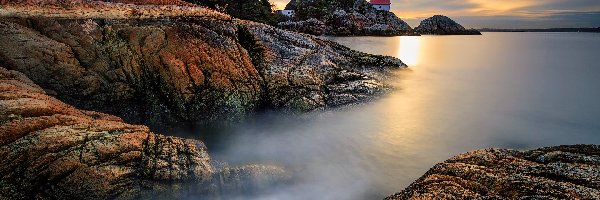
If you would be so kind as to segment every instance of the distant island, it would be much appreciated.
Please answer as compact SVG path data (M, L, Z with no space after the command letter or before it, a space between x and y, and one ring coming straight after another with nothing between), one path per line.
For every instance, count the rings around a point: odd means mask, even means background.
M595 27L597 28L556 28L536 29L503 29L487 28L479 29L479 31L484 32L592 32L599 33L600 31L600 27Z
M474 29L467 29L453 20L446 16L440 15L436 15L426 19L420 22L422 23L414 29L416 33L424 35L481 35L481 33Z

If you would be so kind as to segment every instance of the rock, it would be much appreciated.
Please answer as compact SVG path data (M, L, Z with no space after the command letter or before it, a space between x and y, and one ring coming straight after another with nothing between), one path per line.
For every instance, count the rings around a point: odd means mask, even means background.
M6 68L24 73L37 84L63 101L79 108L109 113L122 117L129 123L146 124L157 130L198 123L237 120L255 111L274 107L294 111L304 111L338 106L372 98L386 89L385 85L360 83L367 80L379 83L386 77L385 69L403 67L403 63L394 58L369 55L356 52L335 43L304 35L287 32L266 25L241 21L232 21L230 17L204 8L168 5L139 5L69 0L67 5L60 7L62 1L44 1L51 6L6 3L0 13L0 32L0 61ZM328 99L337 99L338 92L330 92L328 87L342 84L346 85L344 95L353 97L344 102L327 102ZM335 79L342 71L358 73L361 78L350 80ZM128 10L136 10L141 17L133 17L122 13ZM373 86L369 92L365 90L365 85ZM329 53L325 55L314 54L320 52Z
M0 158L0 199L136 199L158 195L173 199L191 189L203 196L241 191L246 188L262 189L290 178L284 168L275 166L253 165L238 167L214 166L206 150L206 146L200 141L166 136L152 133L147 126L126 124L118 117L97 112L80 110L49 96L38 86L21 73L0 67Z
M131 198L139 195L142 190L153 189L160 191L172 186L167 183L181 184L189 181L200 182L210 180L214 170L204 144L197 140L174 138L151 133L147 127L143 126L126 124L120 118L96 112L79 110L45 94L44 91L21 73L0 68L0 158L0 197L15 199L75 198L80 199Z
M264 89L266 101L271 103L269 107L286 110L298 110L309 111L367 101L377 97L386 92L390 88L382 82L391 69L406 67L400 60L386 56L378 56L357 52L336 43L308 35L286 31L250 21L239 21L242 38L243 44L249 51L254 64L265 81Z
M325 12L314 14L308 13L309 17L314 17L325 23L325 34L330 35L344 36L353 35L368 35L383 36L406 35L416 35L408 24L402 20L393 13L388 11L378 10L374 8L365 0L355 0L354 3L346 7L340 5L343 3L334 3L337 1L330 1L330 7L327 7ZM306 9L306 7L320 7L323 2L316 0L310 0L301 2L291 1L286 7L286 9Z
M470 152L456 156L442 163L436 165L423 176L401 192L386 198L390 199L600 199L600 145L570 145L544 148L522 152L513 150L499 149L487 149Z
M318 35L323 35L325 31L325 24L322 22L314 18L310 18L310 19L302 21L290 21L282 22L278 23L278 28L286 30L315 35L320 36Z
M478 30L472 29L467 30L461 25L457 23L448 17L440 15L436 15L426 19L421 22L419 26L414 29L416 33L427 35L482 35Z

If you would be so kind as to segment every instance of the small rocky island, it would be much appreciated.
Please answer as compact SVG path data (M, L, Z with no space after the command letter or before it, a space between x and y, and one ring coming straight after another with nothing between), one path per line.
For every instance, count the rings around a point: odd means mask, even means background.
M416 35L408 24L388 10L377 9L371 4L364 0L335 0L331 1L315 0L306 0L300 1L292 0L286 5L286 10L295 11L290 21L284 22L280 22L278 26L285 29L305 33L318 35L322 34L340 36L358 35L387 36L410 35Z
M414 31L420 34L425 35L481 35L481 33L474 29L465 29L464 27L453 20L446 16L440 15L436 15L421 21L420 25L415 28Z

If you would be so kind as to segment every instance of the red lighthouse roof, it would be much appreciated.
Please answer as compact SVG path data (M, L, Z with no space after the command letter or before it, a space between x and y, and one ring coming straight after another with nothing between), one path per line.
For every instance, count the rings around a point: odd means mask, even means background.
M391 4L390 1L391 0L370 0L370 4L383 4L387 5Z

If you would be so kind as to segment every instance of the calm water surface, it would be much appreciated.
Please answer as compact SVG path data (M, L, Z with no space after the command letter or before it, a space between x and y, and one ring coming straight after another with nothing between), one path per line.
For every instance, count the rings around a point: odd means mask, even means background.
M578 33L485 33L481 36L366 37L329 38L356 50L399 57L409 65L411 70L399 72L392 82L398 90L378 101L343 110L292 117L269 114L229 128L217 137L206 138L211 155L217 159L237 164L249 163L277 163L287 167L298 176L292 185L252 197L256 199L379 199L401 190L428 170L431 166L456 154L476 149L494 147L520 149L529 149L552 145L586 143L600 144L600 34Z

